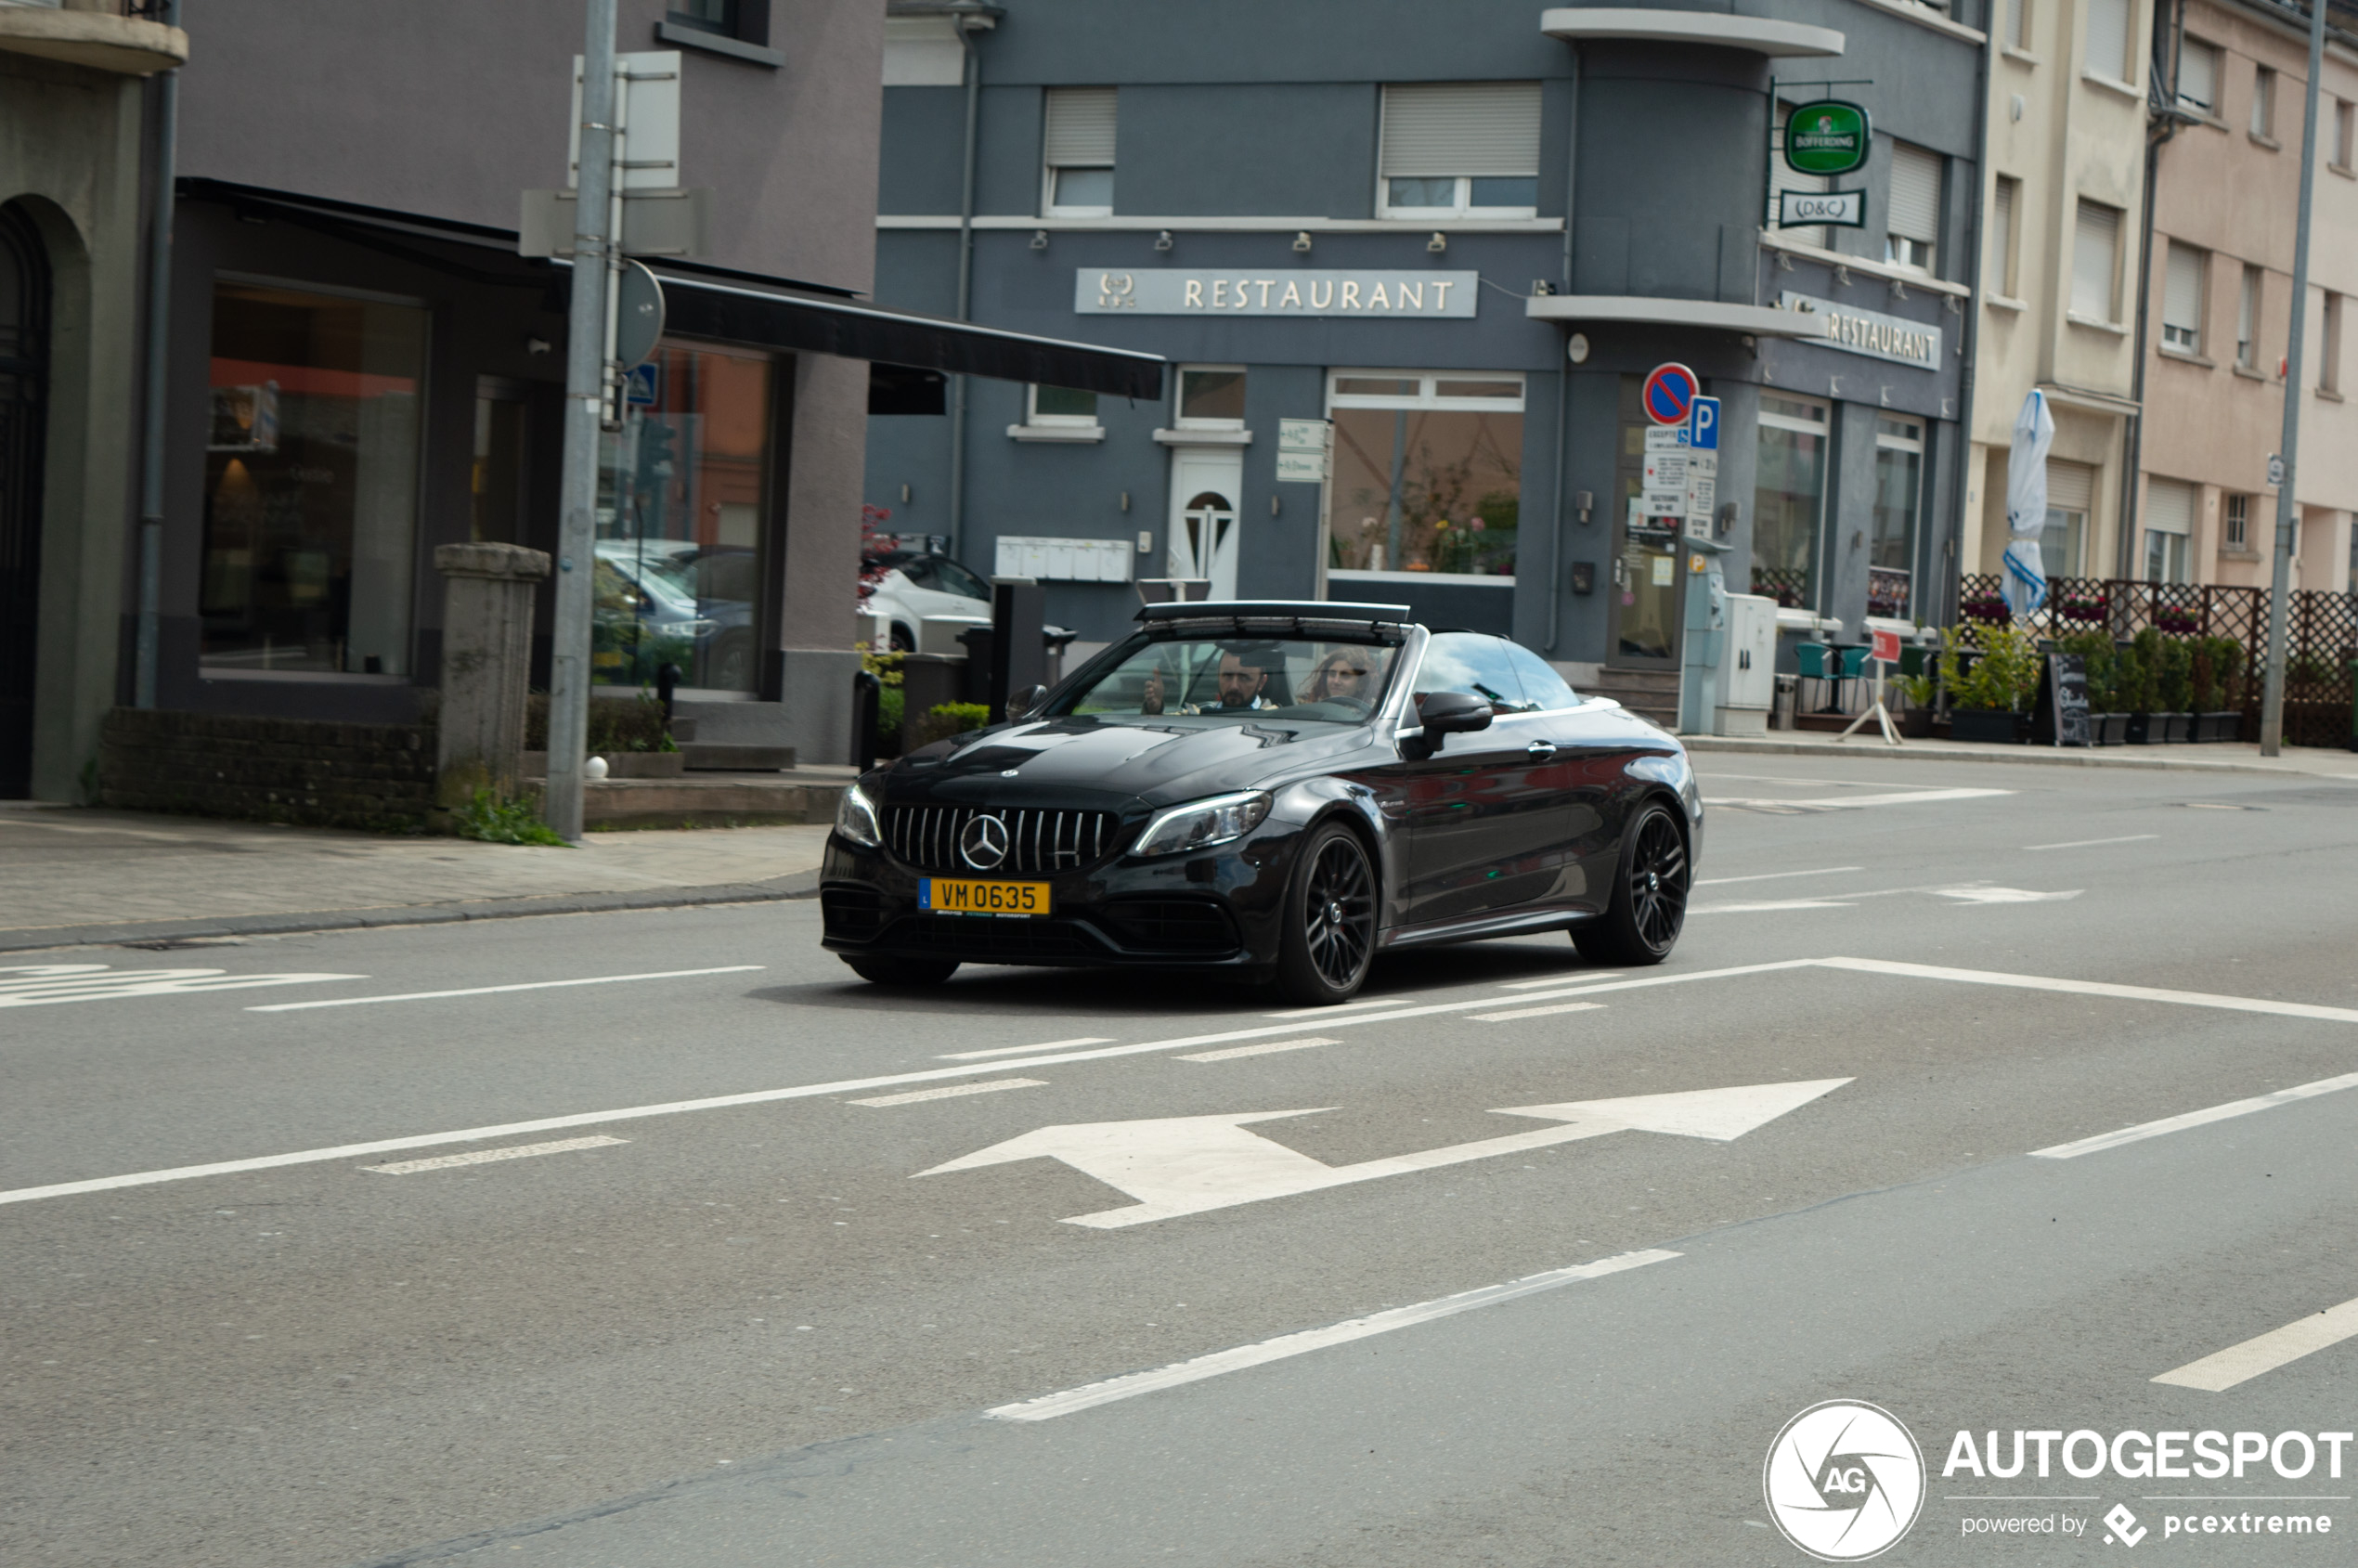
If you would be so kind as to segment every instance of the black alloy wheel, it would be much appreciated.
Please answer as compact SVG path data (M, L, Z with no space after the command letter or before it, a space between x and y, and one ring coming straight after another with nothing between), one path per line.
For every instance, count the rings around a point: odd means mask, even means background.
M1657 801L1639 808L1627 825L1609 907L1601 917L1574 929L1573 939L1584 957L1594 963L1617 966L1652 965L1666 960L1682 930L1691 876L1685 835L1671 810Z
M1371 964L1376 937L1377 881L1367 851L1356 835L1341 823L1331 823L1313 831L1296 866L1287 903L1277 977L1279 986L1291 1000L1313 1004L1337 1004L1349 999L1363 986Z
M896 988L915 988L938 985L947 980L960 965L956 960L897 959L879 957L847 957L843 959L862 979L876 985Z

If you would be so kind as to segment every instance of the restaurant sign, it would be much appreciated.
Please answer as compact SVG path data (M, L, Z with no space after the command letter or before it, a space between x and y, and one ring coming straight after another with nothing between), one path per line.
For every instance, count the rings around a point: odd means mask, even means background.
M1081 314L1198 315L1466 318L1476 316L1479 273L1470 271L1334 270L1273 269L1267 271L1177 269L1112 270L1083 268L1076 273L1075 310Z
M1788 290L1781 295L1780 308L1815 316L1820 322L1822 336L1798 340L1936 371L1941 369L1942 332L1940 327L1842 305Z

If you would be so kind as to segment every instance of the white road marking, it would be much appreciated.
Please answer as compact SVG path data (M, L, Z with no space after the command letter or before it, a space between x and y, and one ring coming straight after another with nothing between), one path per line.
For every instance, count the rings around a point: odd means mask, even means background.
M1875 959L1836 957L1805 962L1818 966L1910 978L1944 980L2121 999L2157 1002L2268 1015L2343 1022L2358 1022L2358 1009L2055 978L1955 968Z
M1566 1125L1335 1167L1247 1130L1249 1123L1321 1113L1326 1108L1048 1126L914 1173L920 1178L1040 1158L1054 1158L1139 1200L1132 1206L1067 1218L1063 1222L1095 1228L1119 1228L1631 1131L1730 1141L1853 1081L1844 1078L1501 1108L1496 1114L1542 1118Z
M2141 834L2087 840L2067 841L2024 847L2028 850L2049 850L2145 841L2159 838L2159 834Z
M1749 797L1705 797L1705 804L1802 812L1856 810L1865 808L2009 796L2016 792L1999 788L1956 787L1854 797L1810 799L1785 799Z
M1697 887L1736 884L1794 877L1860 872L1866 868L1857 866L1837 867L1697 880L1693 885Z
M1989 886L1935 888L1938 895L1954 899L1967 904L2015 904L2066 901L2079 897L2085 890L2041 891Z
M1587 1002L1572 1002L1553 1004L1471 1015L1476 1021L1499 1022L1589 1010L1601 1010L1606 1004Z
M2152 1382L2221 1393L2261 1375L2358 1335L2358 1299L2317 1313L2151 1379Z
M1017 1078L975 1083L959 1084L875 1097L853 1100L849 1103L863 1107L882 1108L1029 1087L1046 1086L1045 1082L1033 1079Z
M1690 916L1711 914L1824 909L1848 909L1856 906L1840 901L1819 899L1795 899L1797 900L1744 901L1692 905L1687 912Z
M1204 1355L1153 1370L1136 1373L989 1409L988 1418L1009 1421L1038 1421L1270 1363L1566 1286L1678 1258L1682 1254L1660 1249L1621 1254L1336 1324Z
M1166 1052L1185 1046L1222 1043L1285 1033L1297 1025L1271 1025L986 1064L973 1064L543 1118L524 1121L395 1137L368 1142L51 1184L0 1192L2 1205L328 1161L421 1147L650 1118L845 1095L851 1092L950 1079L970 1074ZM1820 960L1775 961L1718 969L1661 975L1587 987L1587 991L1639 988L1813 966ZM1496 996L1409 1009L1406 1016L1443 1014L1496 1005ZM1333 1017L1334 1027L1392 1020L1398 1013Z
M223 991L367 978L359 975L326 973L293 973L234 975L219 968L116 969L102 963L28 965L0 968L0 1007L19 1007L143 996L191 994Z
M361 1168L373 1173L401 1174L553 1154L589 1148L626 1144L629 1141L603 1134L578 1138L456 1154Z
M1781 775L1757 775L1718 771L1715 770L1709 774L1713 780L1729 779L1794 785L1808 785L1848 789L1870 788L1930 791L1947 787L1934 784L1894 784L1886 781L1833 780L1793 777Z
M1326 1016L1347 1010L1367 1010L1416 1004L1421 999L1402 996L1364 999L1332 1004L1302 1007L1262 1014L1265 1017L1284 1019Z
M260 1012L279 1012L492 994L752 971L766 967L758 965L741 965L688 970L571 979L512 984L253 1006L245 1010Z
M1031 1045L1006 1047L947 1054L936 1058L943 1060L976 1060L1032 1052L1086 1046L1110 1043L1111 1037L1078 1037L1071 1039Z
M1589 983L1621 978L1618 972L1596 972L1598 973L1501 983L1499 990L1518 991L1577 983Z
M2238 1117L2358 1086L2358 1073L2351 1073L2141 1124L2032 1152L2033 1158L2071 1159L2143 1140Z
M1313 1036L1297 1039L1265 1043L1180 1056L1176 1059L1196 1063L1209 1063L1341 1043L1341 1040L1331 1037Z

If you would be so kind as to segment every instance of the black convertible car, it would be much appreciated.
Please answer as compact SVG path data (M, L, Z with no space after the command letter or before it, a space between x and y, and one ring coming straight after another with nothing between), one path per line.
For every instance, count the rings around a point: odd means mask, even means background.
M1148 605L1136 631L1050 689L1018 698L1006 723L926 746L862 777L846 792L822 871L824 944L878 984L939 984L963 963L1200 968L1276 981L1290 997L1315 1004L1351 998L1380 951L1567 928L1586 959L1613 965L1654 965L1668 955L1681 928L1702 824L1702 805L1684 749L1669 733L1607 699L1581 699L1545 661L1507 639L1417 626L1398 605L1245 602Z

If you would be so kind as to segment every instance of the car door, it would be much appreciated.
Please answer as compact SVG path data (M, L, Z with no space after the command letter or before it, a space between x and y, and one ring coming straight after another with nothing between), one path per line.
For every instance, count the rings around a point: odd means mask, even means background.
M1635 758L1661 748L1643 745L1644 728L1615 704L1580 698L1561 676L1527 649L1511 649L1526 693L1535 703L1529 721L1555 749L1546 771L1548 788L1557 801L1561 874L1553 899L1574 907L1601 912L1610 898L1612 879L1619 850L1619 825L1633 782L1627 770Z
M1408 818L1406 871L1402 888L1403 918L1411 925L1458 921L1506 913L1542 899L1553 888L1560 866L1561 813L1548 795L1546 771L1553 746L1532 722L1530 707L1505 640L1483 634L1447 631L1431 638L1412 686L1412 693L1469 692L1490 698L1495 717L1488 730L1446 735L1430 758L1404 758L1401 766Z

